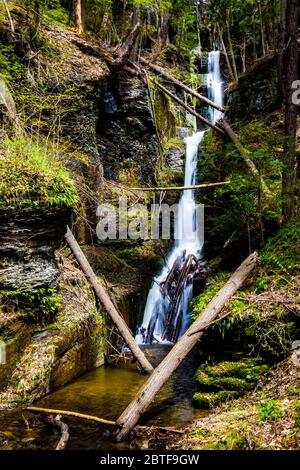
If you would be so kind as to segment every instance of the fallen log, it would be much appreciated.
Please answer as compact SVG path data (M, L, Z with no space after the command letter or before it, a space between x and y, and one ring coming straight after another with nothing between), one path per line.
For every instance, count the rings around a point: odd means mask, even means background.
M59 450L64 450L66 447L69 440L69 433L67 424L63 423L61 420L61 416L59 415L57 415L54 420L55 425L60 428L61 432L61 436L59 441L55 449L56 451Z
M191 114L195 116L197 118L202 122L214 130L223 135L225 135L225 132L220 128L202 116L189 106L183 101L175 95L162 85L155 81L151 79L154 84L159 88L167 95L184 108Z
M65 416L69 416L78 418L93 421L102 424L110 426L115 426L117 422L109 420L90 415L85 414L67 410L63 410L46 408L40 407L30 406L25 408L27 411L38 412L60 415Z
M226 112L224 108L218 105L207 98L181 82L170 75L164 70L160 67L156 65L151 63L145 59L144 58L140 58L140 62L147 66L168 80L172 82L178 87L197 98L198 100L202 102L208 106L210 106L222 112Z
M142 351L137 344L133 336L126 323L116 308L106 291L104 287L100 284L99 280L93 271L89 263L81 249L68 226L65 237L74 255L86 277L90 282L93 287L96 294L106 311L110 316L124 339L126 344L130 349L133 355L139 363L145 373L150 373L153 371L153 367L147 359Z
M224 182L212 183L202 184L190 186L170 187L143 187L145 188L137 187L129 188L130 190L135 191L184 191L189 190L202 189L221 186L229 185L231 183L230 181L226 181Z
M47 413L48 414L57 414L64 416L69 416L77 418L95 422L99 424L102 424L114 427L118 426L116 421L109 420L102 418L97 417L93 415L89 415L68 410L61 410L44 408L40 407L36 407L32 406L33 407L26 407L26 411ZM157 426L150 426L140 425L135 428L139 430L145 430L156 429L160 430L174 433L181 434L185 431L171 427Z
M153 400L156 394L165 383L187 355L192 349L203 334L202 326L207 324L207 326L215 320L226 303L243 284L257 263L257 253L253 253L239 267L224 286L212 300L205 309L201 315L190 327L184 335L183 335L141 388L136 396L118 419L117 422L119 430L116 436L116 441L122 441L133 428Z
M272 195L263 178L260 174L254 163L250 157L247 151L243 146L239 140L237 136L229 124L224 120L219 121L219 126L224 130L228 137L235 145L240 151L241 155L250 171L256 179L260 182L263 193L268 197Z

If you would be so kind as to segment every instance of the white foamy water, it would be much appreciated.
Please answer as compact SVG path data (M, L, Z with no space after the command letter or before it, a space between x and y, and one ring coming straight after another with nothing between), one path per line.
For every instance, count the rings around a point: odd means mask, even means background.
M192 254L199 258L204 241L201 235L202 231L197 229L196 222L195 190L185 190L180 200L176 229L177 238L166 260L164 267L158 276L154 278L153 285L149 291L142 324L135 338L139 344L155 341L165 343L162 337L165 330L166 315L169 307L169 299L163 293L161 288L175 262L179 260L182 265L187 256ZM209 99L223 107L223 84L220 69L220 51L209 52L207 82ZM204 137L205 131L199 131L190 136L185 138L186 150L185 173L184 186L193 186L196 182L198 149ZM187 278L183 295L177 308L174 323L180 318L180 324L179 337L184 333L190 324L191 318L189 307L193 292L192 279ZM222 116L221 112L209 107L209 115L211 122L216 123Z

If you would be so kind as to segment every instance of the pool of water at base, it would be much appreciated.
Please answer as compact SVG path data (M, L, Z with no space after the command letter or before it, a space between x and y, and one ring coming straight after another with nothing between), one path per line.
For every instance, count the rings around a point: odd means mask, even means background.
M34 406L76 411L112 420L116 420L138 391L142 384L147 380L147 376L140 374L135 363L126 363L113 366L101 367L92 371L71 383L39 400ZM146 425L163 426L184 426L205 415L206 411L194 409L192 401L192 395L194 390L195 352L185 360L158 394L154 402L139 423ZM32 413L16 410L0 412L0 450L11 449L54 449L59 437L59 430L52 424L46 424L40 415L33 415ZM70 438L67 449L101 449L106 450L136 448L149 445L140 440L133 442L130 438L119 444L114 441L112 430L104 426L76 418L64 417L63 419L69 426ZM164 345L147 346L147 352L151 359L153 364L157 365L171 347ZM28 419L29 427L26 422Z

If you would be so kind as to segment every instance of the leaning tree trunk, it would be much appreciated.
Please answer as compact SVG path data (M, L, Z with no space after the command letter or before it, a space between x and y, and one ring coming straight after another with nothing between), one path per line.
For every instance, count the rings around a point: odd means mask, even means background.
M231 36L229 19L227 17L226 23L228 40L230 52L232 59L233 70L235 79L235 81L238 81L238 75L235 57L232 40Z
M297 44L298 26L297 21L298 17L297 10L297 0L287 0L286 23L286 46L284 63L286 72L285 89L285 136L283 168L282 185L282 208L283 222L288 222L294 217L295 207L295 191L296 169L296 141L297 119L297 110L296 105L293 101L293 90L292 86L293 82L297 80L297 65L298 49Z
M210 106L222 112L225 112L225 109L207 98L178 80L176 78L169 74L162 68L156 65L141 57L140 62L145 65L152 69L152 70L173 83L178 87L182 89L196 98L201 102L208 106Z
M12 34L13 36L15 32L15 30L14 25L12 19L8 6L6 0L3 0L3 2L5 9L7 18L9 25L10 30Z
M65 237L74 255L85 275L93 287L96 294L103 306L105 310L109 315L121 334L125 341L125 342L130 349L133 355L146 373L152 373L153 368L136 342L124 320L119 313L107 293L104 287L100 284L99 280L93 271L89 263L69 228L68 228Z
M172 93L166 88L157 82L153 80L152 80L155 85L171 98L185 109L191 114L196 117L202 122L207 125L214 130L223 135L225 135L224 131L217 126L212 123L205 118L194 110L194 109L189 106L185 104L186 103Z
M235 272L229 280L208 305L199 318L192 325L177 343L161 363L154 371L145 384L143 385L134 399L118 419L117 424L121 427L116 437L117 441L121 441L133 428L153 400L157 393L165 383L202 336L204 329L208 327L217 317L225 305L235 292L240 288L255 266L257 261L257 252L247 258Z
M235 81L235 79L232 67L230 63L230 62L226 46L224 41L222 32L219 24L217 22L217 27L219 34L220 42L224 53L227 66L232 81Z

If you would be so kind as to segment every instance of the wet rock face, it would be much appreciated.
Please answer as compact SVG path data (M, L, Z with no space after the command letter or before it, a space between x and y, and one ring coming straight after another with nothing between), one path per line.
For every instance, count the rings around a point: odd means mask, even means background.
M150 110L147 87L141 80L128 77L122 71L118 76L111 78L104 88L99 101L99 118L97 131L98 135L98 149L104 170L104 176L109 179L120 180L120 171L133 171L140 183L154 183L155 169L158 156L158 143L155 131L155 127Z
M226 116L229 121L240 120L251 120L260 114L268 112L276 108L278 99L277 78L277 68L276 57L257 64L254 70L240 77L238 85L231 90L229 89Z
M33 291L39 288L55 286L58 273L54 258L54 250L60 246L63 239L69 217L69 211L56 209L49 209L43 208L43 210L33 209L8 209L1 211L0 224L0 288L13 290L22 288L29 289Z

